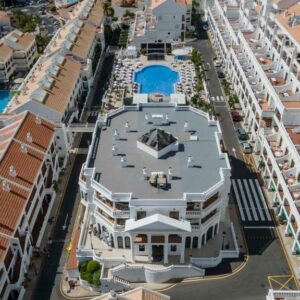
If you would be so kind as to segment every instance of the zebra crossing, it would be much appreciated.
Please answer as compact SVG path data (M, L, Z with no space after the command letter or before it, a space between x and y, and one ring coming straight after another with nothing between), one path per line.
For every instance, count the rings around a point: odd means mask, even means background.
M224 96L212 96L211 99L212 102L226 102L226 98L225 100Z
M263 222L268 223L272 221L272 219L264 198L261 188L257 179L232 179L232 187L233 195L239 209L240 214L242 222L252 223Z

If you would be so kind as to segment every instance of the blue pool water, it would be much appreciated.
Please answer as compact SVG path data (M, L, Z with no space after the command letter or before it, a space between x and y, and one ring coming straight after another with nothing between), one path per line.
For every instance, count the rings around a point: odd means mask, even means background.
M149 94L158 93L167 96L174 92L174 84L179 81L179 76L178 72L174 71L168 67L160 65L153 65L144 68L136 73L134 78L135 82L139 84L140 88L139 92Z
M0 90L0 113L3 112L4 108L6 107L10 97L9 98L10 92L7 90Z

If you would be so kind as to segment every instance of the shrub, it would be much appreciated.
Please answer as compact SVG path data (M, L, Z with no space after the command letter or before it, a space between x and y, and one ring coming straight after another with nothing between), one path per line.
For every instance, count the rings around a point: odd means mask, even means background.
M80 275L81 279L86 281L91 284L93 283L93 274L89 272L82 272Z
M100 278L100 272L99 270L93 273L93 275L92 284L96 286L100 286L101 283Z
M93 273L99 270L100 269L100 265L99 262L98 262L94 260L90 260L87 265L86 271L92 273Z
M86 272L88 261L83 261L85 262L80 263L79 267L79 271L82 272Z

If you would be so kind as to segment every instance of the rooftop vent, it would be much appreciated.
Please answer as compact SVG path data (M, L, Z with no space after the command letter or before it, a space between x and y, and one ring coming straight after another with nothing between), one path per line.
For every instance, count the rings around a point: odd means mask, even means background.
M17 175L15 167L12 165L9 167L9 175L12 177L16 177Z
M187 132L190 130L189 127L190 129L189 122L187 121L185 121L184 126L184 131Z
M124 157L121 157L121 164L122 168L129 166L128 165L127 159L126 156L122 156Z
M168 169L168 179L169 181L172 180L173 176L172 172L172 168L170 166Z
M117 129L115 129L114 134L114 140L119 140L120 138L120 137L119 133Z
M189 156L187 162L187 166L188 168L192 168L194 165L193 157L191 156Z
M41 118L38 116L36 116L35 121L36 124L41 124Z
M3 180L2 183L2 187L3 191L8 192L10 192L10 188L9 183L5 180Z
M130 125L128 121L126 121L125 126L125 130L127 133L131 131L130 129Z
M26 144L22 143L21 146L21 152L25 154L28 152L28 149Z
M113 143L112 150L112 154L113 156L117 156L118 154L118 149L116 145L114 144Z
M26 136L27 142L32 143L33 140L32 135L30 132L27 132L27 138Z
M143 176L144 180L148 180L149 176L147 170L146 166L145 168L144 166L142 170L143 172Z

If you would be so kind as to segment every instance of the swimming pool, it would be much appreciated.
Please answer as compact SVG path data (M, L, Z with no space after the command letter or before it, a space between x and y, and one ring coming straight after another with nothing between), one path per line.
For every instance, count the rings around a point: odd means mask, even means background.
M158 93L163 95L168 96L172 93L174 93L174 84L179 81L179 76L178 72L174 71L170 68L162 65L152 65L146 67L135 73L134 81L139 84L139 92L142 93L149 94Z
M10 91L8 90L0 90L0 113L3 112L3 111L7 105L8 101L9 103L10 95Z

